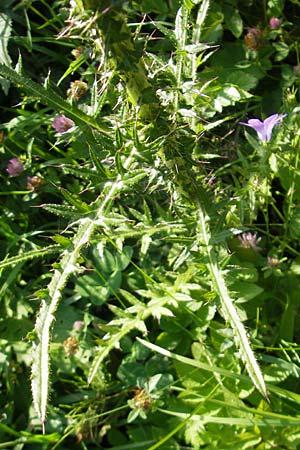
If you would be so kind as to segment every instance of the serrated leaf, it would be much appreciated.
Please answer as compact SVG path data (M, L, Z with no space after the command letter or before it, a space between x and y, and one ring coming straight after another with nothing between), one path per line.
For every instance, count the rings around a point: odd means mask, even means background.
M68 205L50 204L45 204L41 205L41 207L50 212L60 217L61 217L75 221L82 217L82 214L79 214L76 208L72 206Z
M120 289L119 292L131 305L136 305L143 306L144 304L139 299L129 292L123 289Z
M54 235L56 236L52 236L51 239L52 240L55 242L56 242L62 246L62 247L67 248L71 245L72 241L70 239L63 237L65 236L59 235Z
M0 63L1 63L11 68L12 61L10 57L7 49L9 40L11 33L12 28L11 25L11 20L5 13L0 13ZM0 80L0 84L6 96L10 86L10 82L6 79L1 77Z
M0 261L0 269L3 269L11 266L15 266L17 264L36 258L45 256L45 255L53 253L53 254L58 253L61 249L59 245L50 245L50 246L40 249L31 251L9 258L3 259L5 260Z
M209 261L208 266L214 289L220 299L222 313L225 319L230 325L233 332L235 343L239 350L240 356L253 383L262 396L268 398L265 382L261 371L249 342L247 334L243 324L234 305L232 298L230 296L223 274L218 265L217 256L212 245L210 245L210 235L209 221L205 211L200 203L198 203L199 228L200 242L204 241Z
M32 95L34 98L38 98L40 101L58 111L64 111L68 118L75 121L79 125L87 125L105 134L109 134L109 128L104 124L83 112L70 104L59 95L52 88L48 87L47 89L23 75L21 75L14 70L0 63L0 75L16 85L20 85L27 93Z
M65 164L61 166L63 172L67 174L71 174L83 179L90 181L96 182L100 180L100 174L96 172L93 170L83 167L78 167L70 165Z
M105 168L101 162L101 161L93 147L90 144L89 147L89 153L93 164L100 174L101 174L108 178L111 178L112 176L109 171L109 170Z
M127 173L122 177L122 181L126 187L130 187L137 183L141 180L147 176L147 174L145 171L141 170L133 170Z
M76 208L77 212L87 213L91 212L91 209L89 205L81 200L77 195L71 193L66 189L60 187L59 189L60 191L68 202Z

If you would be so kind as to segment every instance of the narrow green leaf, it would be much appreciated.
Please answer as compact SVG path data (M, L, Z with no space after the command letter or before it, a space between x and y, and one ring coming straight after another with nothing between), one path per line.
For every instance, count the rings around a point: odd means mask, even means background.
M0 63L6 66L11 67L12 61L10 57L7 49L12 27L11 26L11 20L5 13L0 13ZM6 96L9 90L10 84L9 80L5 79L5 77L0 77L0 84Z
M61 250L61 246L59 245L50 245L50 246L36 250L34 250L9 258L3 259L5 260L0 261L0 269L6 268L35 258L43 257L48 254L53 254L57 253Z
M78 196L74 194L72 194L66 189L60 187L59 189L62 194L68 202L76 208L77 212L89 213L91 210L88 204L80 200Z
M249 342L246 331L238 315L237 311L229 294L228 289L221 271L219 268L216 255L211 244L211 239L209 227L209 219L200 203L198 201L199 228L200 240L203 240L207 250L207 254L209 261L208 266L213 285L214 288L220 299L222 312L226 321L228 321L233 331L236 345L240 352L241 358L245 365L249 375L258 391L266 398L268 397L264 379Z
M109 129L106 125L86 114L60 97L53 89L49 87L46 89L23 75L21 75L14 70L0 63L0 75L16 85L20 85L27 93L38 99L43 103L59 112L63 111L70 119L74 120L77 125L87 125L105 134L109 134Z
M78 212L78 210L73 206L68 205L52 204L42 204L41 207L50 212L60 217L63 217L73 222L79 219L81 216Z

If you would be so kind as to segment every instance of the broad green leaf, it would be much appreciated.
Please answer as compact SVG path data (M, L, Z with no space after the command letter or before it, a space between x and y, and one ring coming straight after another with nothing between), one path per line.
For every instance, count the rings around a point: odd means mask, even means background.
M290 51L290 49L288 45L284 42L276 42L272 44L276 51L275 58L276 61L281 61L287 57Z
M243 22L238 10L228 5L227 5L225 6L224 7L224 16L226 25L228 28L236 38L240 37L243 31Z
M264 291L264 289L257 285L258 284L243 282L235 281L230 287L231 291L233 291L238 299L238 302L241 303L250 301Z
M292 213L290 219L289 217L288 229L290 234L293 239L299 239L300 235L300 208L295 209Z

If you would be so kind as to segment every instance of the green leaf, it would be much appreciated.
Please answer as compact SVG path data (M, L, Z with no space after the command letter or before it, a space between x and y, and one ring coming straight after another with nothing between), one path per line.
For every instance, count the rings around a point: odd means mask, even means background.
M289 53L290 50L288 45L284 42L276 42L272 44L276 51L275 58L273 58L277 61L281 61L287 57Z
M290 235L292 238L293 239L299 239L300 235L300 208L295 208L290 217L288 223L288 228Z
M77 176L79 178L89 181L93 182L95 184L104 178L102 177L103 171L101 172L100 173L85 167L78 167L66 164L65 164L61 166L63 173L70 174Z
M0 261L0 269L16 265L16 264L30 260L35 258L42 257L48 254L53 254L57 253L61 250L61 246L59 245L50 245L50 246L36 250L29 251L25 253L9 258L3 259L5 260Z
M87 213L91 212L91 207L86 203L81 200L78 195L74 194L73 194L66 189L59 187L59 190L68 202L74 207L75 207L76 211L82 213Z
M260 294L264 291L264 289L253 283L240 282L236 281L230 286L231 290L235 292L235 296L238 297L238 302L240 303L247 302L251 300Z
M13 318L6 318L0 321L0 332L1 338L10 342L19 341L23 341L27 333L29 333L32 329L32 325L31 321L23 317L23 318L19 319Z
M131 187L135 184L137 183L145 177L147 176L147 174L144 170L136 169L137 170L133 170L127 173L122 177L122 181L126 187Z
M56 318L53 330L53 341L56 342L61 343L69 336L71 331L72 331L73 323L77 320L81 319L82 315L81 311L77 309L71 305L67 303L59 306L58 312L57 310Z
M74 120L77 125L87 125L106 134L110 134L108 127L99 121L86 114L77 108L71 105L60 96L50 87L45 88L34 82L27 77L18 73L14 70L0 63L0 75L16 85L20 85L27 93L38 99L43 103L51 107L59 112L63 111L70 119Z
M195 6L193 5L197 2L193 2L192 0L184 0L184 5L189 11Z
M106 282L98 277L95 273L92 275L85 275L78 277L76 281L75 290L80 296L89 300L94 304L99 306L105 303L109 297L110 293L110 290Z
M64 248L68 248L72 243L71 239L69 239L61 235L55 235L51 237L51 240L58 243L59 244Z
M74 221L78 220L82 216L74 206L67 205L53 204L42 204L41 207L50 212L60 217L65 217L63 218L69 219L74 222Z
M104 248L103 251L99 251L99 260L97 264L101 269L102 271L106 273L110 273L114 272L117 268L116 261L114 255L106 248Z
M216 97L213 102L214 108L217 112L222 112L223 108L228 106L233 105L238 102L248 99L253 96L242 89L237 86L237 87L230 85L224 85L218 92Z
M11 68L12 61L8 53L8 48L7 50L9 40L11 33L12 28L11 25L11 20L5 13L0 13L0 63L5 65ZM0 80L0 84L6 96L10 86L10 82L6 79L1 77Z
M133 248L128 246L124 246L122 250L122 253L117 252L115 255L116 262L116 266L118 270L122 271L126 269L130 262L133 254Z
M199 239L205 244L208 260L208 266L213 287L220 299L221 306L221 310L225 320L229 322L232 329L236 345L240 352L240 356L253 383L264 398L268 398L267 392L262 372L257 362L253 351L250 345L245 328L241 321L232 299L230 296L225 279L222 272L219 267L217 255L213 247L210 245L211 239L210 223L207 214L199 201L198 200L199 234Z
M243 31L243 22L238 10L228 5L229 6L225 5L227 6L224 6L224 14L225 22L227 27L237 39L240 37Z

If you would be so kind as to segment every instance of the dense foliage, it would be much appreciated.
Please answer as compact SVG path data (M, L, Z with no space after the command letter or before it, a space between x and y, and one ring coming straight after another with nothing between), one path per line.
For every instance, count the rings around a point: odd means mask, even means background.
M298 321L300 278L300 205L299 76L300 4L298 0L140 0L2 0L0 7L1 167L0 318L0 372L1 394L0 449L31 450L66 449L164 450L197 449L295 449L300 449L299 380L300 368L299 349L300 329Z

